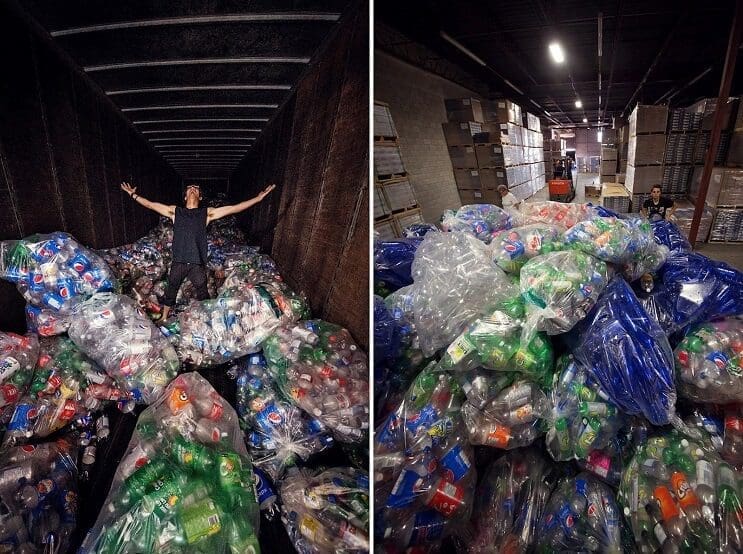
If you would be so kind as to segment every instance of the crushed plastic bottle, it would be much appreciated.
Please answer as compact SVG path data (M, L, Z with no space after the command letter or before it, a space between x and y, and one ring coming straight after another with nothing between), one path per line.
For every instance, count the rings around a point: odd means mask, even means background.
M180 364L175 350L158 329L136 306L135 302L130 298L112 293L97 293L74 308L71 317L69 336L83 352L101 366L116 383L118 388L128 391L135 402L150 404L157 399L171 380L177 374Z
M258 539L259 507L251 465L238 424L237 415L225 400L218 395L205 379L195 373L184 373L173 380L159 399L141 414L126 452L117 470L103 509L79 551L85 553L160 552L260 553Z
M534 224L545 224L559 226L564 232L580 222L594 217L598 214L597 209L589 204L569 203L565 203L550 201L543 202L528 202L522 203L519 209L518 220L513 226L520 226Z
M19 399L25 394L31 382L36 364L39 356L39 341L35 334L20 335L15 333L0 332L0 424L6 424L11 416Z
M279 479L287 468L295 464L298 459L307 461L312 455L331 447L334 442L328 429L318 420L311 417L299 408L283 400L276 385L266 368L266 362L262 355L254 354L241 359L234 367L237 378L237 411L240 417L240 422L245 431L247 445L255 466L267 472L273 480Z
M263 352L268 363L268 369L285 396L332 431L336 439L342 442L362 442L367 435L369 426L369 390L367 357L357 346L347 330L321 320L306 320L290 326L281 326L263 343Z
M486 204L464 205L456 210L445 210L441 218L441 227L443 231L452 232L465 232L486 243L490 242L496 233L512 226L512 218L508 212L494 205Z
M736 317L717 320L693 327L674 351L674 356L679 394L694 401L721 404L743 402L743 319Z
M365 472L350 468L335 468L324 471L314 471L292 468L283 479L279 490L281 498L282 521L297 552L309 554L332 554L338 552L353 554L362 554L370 551L369 530L369 477Z

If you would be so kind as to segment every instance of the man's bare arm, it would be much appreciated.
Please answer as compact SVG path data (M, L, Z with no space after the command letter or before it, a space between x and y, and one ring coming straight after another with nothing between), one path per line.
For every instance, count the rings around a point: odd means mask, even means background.
M260 202L274 189L276 185L271 184L255 197L237 204L208 209L207 214L207 224L215 220L231 215L237 214L251 207Z
M121 189L128 193L136 202L144 207L156 212L160 215L168 218L174 221L175 213L175 205L167 205L160 203L151 201L137 194L136 193L136 187L132 187L129 183L123 182L121 185Z

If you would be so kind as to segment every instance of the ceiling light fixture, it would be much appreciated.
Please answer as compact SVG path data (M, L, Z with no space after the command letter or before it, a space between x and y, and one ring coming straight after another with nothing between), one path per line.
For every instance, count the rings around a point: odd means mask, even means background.
M575 107L578 108L582 108L583 105L581 100L576 100L575 103Z
M583 123L588 123L588 119L587 118L583 118Z
M555 63L562 64L565 60L565 55L563 50L561 46L558 42L554 42L550 44L548 48L551 56Z

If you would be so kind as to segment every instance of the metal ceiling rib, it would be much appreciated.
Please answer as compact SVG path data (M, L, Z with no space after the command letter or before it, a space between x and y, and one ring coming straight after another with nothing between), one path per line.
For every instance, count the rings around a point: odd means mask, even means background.
M329 37L349 2L344 0L205 0L196 3L167 0L151 0L147 2L93 3L86 0L19 0L31 16L47 29L52 38L101 88L138 130L167 161L182 174L189 164L199 164L199 170L233 169L292 92L293 88L317 52Z

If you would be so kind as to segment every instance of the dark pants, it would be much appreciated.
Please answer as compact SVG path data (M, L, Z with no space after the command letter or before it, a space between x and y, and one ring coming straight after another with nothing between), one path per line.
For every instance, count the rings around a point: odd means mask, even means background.
M207 288L207 276L205 267L200 264L173 262L172 263L168 279L168 283L165 296L164 305L172 307L175 303L177 294L184 279L188 278L194 286L196 290L196 296L199 301L208 298L209 294Z

